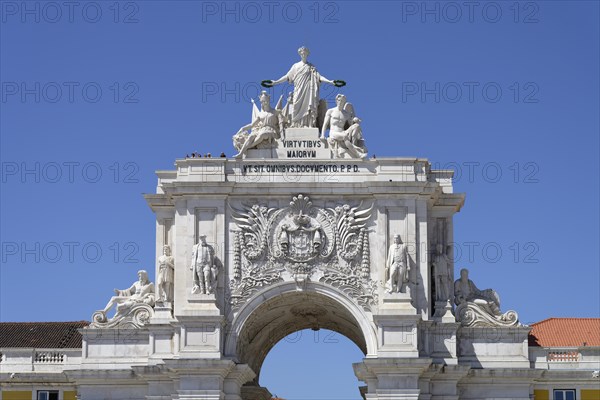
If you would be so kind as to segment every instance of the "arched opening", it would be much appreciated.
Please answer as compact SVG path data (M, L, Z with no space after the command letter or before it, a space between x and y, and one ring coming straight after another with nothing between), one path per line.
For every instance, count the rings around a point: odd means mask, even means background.
M271 349L262 366L259 385L269 390L273 396L288 399L338 399L361 400L359 387L364 386L363 382L359 381L354 373L352 364L363 360L364 354L351 340L336 332L325 329L315 331L308 329L295 332L281 340Z
M316 282L308 282L303 290L297 290L295 282L284 282L270 287L249 299L236 313L226 340L226 354L241 363L247 364L256 374L255 385L261 382L260 375L263 364L267 355L276 344L293 333L306 330L328 330L344 336L356 346L364 356L376 354L377 345L375 328L364 310L344 294L333 287ZM290 360L291 366L294 360Z

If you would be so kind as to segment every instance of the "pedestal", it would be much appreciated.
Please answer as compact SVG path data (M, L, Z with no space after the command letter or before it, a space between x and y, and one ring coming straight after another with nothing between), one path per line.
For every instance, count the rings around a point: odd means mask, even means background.
M373 317L378 329L378 333L379 345L378 354L385 357L418 357L418 324L421 319L416 310L412 305L410 295L403 293L397 293L387 294L383 295L383 304L378 313L373 315Z
M217 316L222 314L217 306L216 299L216 294L188 294L187 303L181 312L182 312L182 316L190 317L188 316Z
M380 309L388 311L396 315L416 315L417 311L412 304L412 300L410 295L406 293L390 293L392 294L386 292L383 297L383 305Z
M327 141L320 139L320 134L318 128L287 128L285 132L285 138L278 146L276 150L277 154L277 158L290 159L330 159L331 155L330 151L327 147Z
M474 368L530 368L528 348L528 335L531 328L525 326L517 327L501 327L492 326L488 327L462 327L458 329L457 340L458 338L458 350L459 364L469 365Z
M459 323L445 323L429 320L431 321L422 321L420 325L420 354L431 358L434 364L445 365L454 365L458 364L457 351L457 331L460 325Z
M287 159L292 160L315 159L332 159L331 154L327 144L327 140L320 138L320 134L318 128L287 128L281 141L275 141L272 148L254 149L247 150L244 159Z
M452 306L449 301L435 301L435 311L433 317L434 321L445 323L452 323L456 322L455 316L452 312Z
M173 307L171 302L162 302L155 305L154 310L154 314L150 321L151 324L168 324L176 320L173 317L173 312L172 314Z

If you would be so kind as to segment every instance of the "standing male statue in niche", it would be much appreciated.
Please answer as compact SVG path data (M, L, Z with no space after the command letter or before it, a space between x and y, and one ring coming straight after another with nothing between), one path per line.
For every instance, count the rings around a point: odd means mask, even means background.
M169 302L173 301L174 266L174 259L171 254L171 250L169 245L163 245L163 254L158 259L159 268L158 271L158 280L157 278L159 295L158 302Z
M192 294L213 294L216 286L218 272L214 261L214 249L206 241L206 235L200 235L198 244L194 245L193 249L192 258L190 269L192 271L193 281Z
M450 300L451 293L452 279L450 272L450 265L449 265L447 252L444 251L444 244L436 244L436 254L433 261L433 267L435 282L436 302L446 302Z
M266 80L262 82L262 86L269 87L288 81L294 85L294 89L292 97L291 127L317 127L317 117L320 99L319 97L320 83L323 82L339 87L344 86L346 82L339 80L331 81L319 73L314 65L308 62L307 59L310 52L308 48L303 46L297 50L302 60L293 64L288 73L276 80Z
M407 246L402 243L400 235L394 235L394 243L390 246L386 263L386 276L388 277L387 288L388 293L405 293L405 285L409 280L409 272L410 268L408 264Z

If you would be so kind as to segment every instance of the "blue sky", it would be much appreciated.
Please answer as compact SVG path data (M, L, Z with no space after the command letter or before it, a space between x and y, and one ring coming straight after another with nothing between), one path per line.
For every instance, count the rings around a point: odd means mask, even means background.
M154 271L154 218L141 194L155 191L155 169L173 169L173 160L193 151L233 154L231 136L251 118L249 98L257 95L261 79L279 79L298 58L296 49L304 44L312 50L309 59L327 78L347 81L343 90L359 114L370 152L379 156L415 156L428 158L435 167L456 169L455 192L467 192L465 207L454 217L458 267L469 267L472 279L482 288L494 287L501 296L503 309L516 309L525 323L555 316L600 317L599 232L599 6L594 1L480 2L237 2L164 1L28 2L0 1L1 158L2 162L1 219L0 321L83 320L105 303L113 288L129 285L141 267ZM338 334L334 343L316 340L307 330L300 340L284 340L269 354L260 380L276 394L288 398L358 398L350 363L363 357L357 348ZM316 359L331 372L330 377L309 363ZM330 102L339 91L326 87L322 93ZM288 88L274 90L276 98Z

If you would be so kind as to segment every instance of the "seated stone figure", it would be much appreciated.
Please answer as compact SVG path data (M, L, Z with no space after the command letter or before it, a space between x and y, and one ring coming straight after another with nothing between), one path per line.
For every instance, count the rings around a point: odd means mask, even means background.
M346 96L339 93L336 97L336 107L327 110L321 132L321 138L325 140L325 131L329 129L328 143L335 158L366 158L368 151L362 134L361 121L355 115L354 108L351 103L347 103Z
M134 282L130 288L121 290L119 289L114 289L115 295L111 297L104 309L96 312L92 317L92 327L111 327L119 325L123 322L131 323L133 326L143 325L149 317L155 302L155 291L154 284L149 281L147 271L141 269L138 273L138 281ZM116 314L110 319L107 318L106 313L116 305ZM134 322L128 317L140 310L142 314L132 316Z
M254 105L253 110L253 115L251 123L241 128L233 137L233 142L238 152L234 157L239 158L246 153L247 150L259 147L262 143L271 142L275 139L279 139L284 129L284 118L282 115L281 110L272 108L270 104L270 97L268 93L263 91L259 97L261 104L261 111L258 111ZM252 129L248 135L247 129Z
M460 278L455 281L454 286L454 299L457 306L456 313L457 321L462 323L465 326L519 326L517 313L513 311L509 311L503 314L500 310L500 300L498 294L492 289L479 290L476 286L468 277L469 270L463 268L460 273Z

